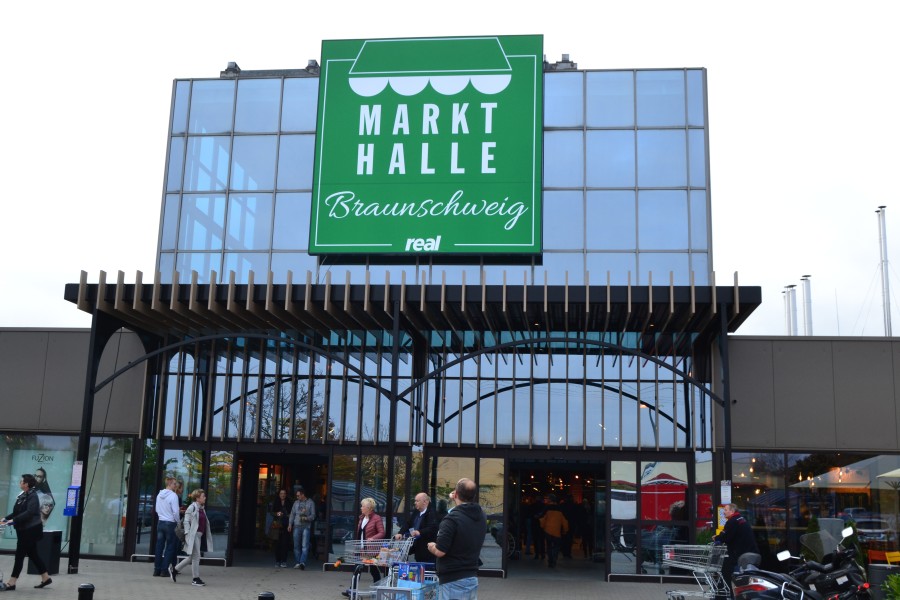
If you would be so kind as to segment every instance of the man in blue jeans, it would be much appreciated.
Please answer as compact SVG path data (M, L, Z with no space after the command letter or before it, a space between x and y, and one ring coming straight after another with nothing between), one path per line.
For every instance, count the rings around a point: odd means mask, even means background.
M175 534L176 523L180 520L178 495L174 492L177 480L173 477L166 477L166 487L160 491L156 499L155 508L158 518L154 568L153 576L168 576L175 582L177 573L174 568L174 560L180 544Z
M296 501L293 503L287 529L293 536L295 564L293 568L304 570L307 559L310 544L311 526L315 518L315 505L313 501L306 497L304 488L296 485Z
M440 583L440 600L477 600L479 556L487 528L485 513L475 501L477 493L477 486L474 481L464 478L459 480L455 489L449 494L454 506L440 524L436 542L432 542L427 545L428 551L437 557L436 570Z

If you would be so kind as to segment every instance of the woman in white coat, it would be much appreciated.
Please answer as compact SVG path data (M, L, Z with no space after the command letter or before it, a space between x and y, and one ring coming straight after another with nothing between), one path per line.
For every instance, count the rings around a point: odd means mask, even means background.
M191 493L192 504L186 509L183 519L185 534L184 552L188 555L175 568L177 572L184 568L190 561L192 572L192 586L206 586L199 576L199 566L203 536L206 537L207 551L213 551L213 545L210 525L205 512L205 504L207 496L204 490L198 489Z

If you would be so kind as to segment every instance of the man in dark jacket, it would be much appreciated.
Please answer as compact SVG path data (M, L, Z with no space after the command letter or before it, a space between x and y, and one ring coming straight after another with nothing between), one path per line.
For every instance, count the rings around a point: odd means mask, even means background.
M440 581L440 600L477 600L477 591L478 585L477 574L480 551L484 541L487 528L486 517L481 507L475 502L477 487L474 481L465 478L460 479L450 497L455 505L445 518L441 521L436 541L427 545L429 552L437 557L436 572Z
M434 558L429 551L427 547L429 543L436 541L438 529L438 521L436 513L430 504L430 496L423 491L416 495L414 502L415 507L409 514L404 522L402 533L395 534L395 539L413 538L412 552L417 562L434 562Z
M722 533L714 537L716 543L727 545L727 555L722 566L722 575L730 595L732 574L739 558L742 554L750 552L759 553L752 529L749 522L739 513L736 504L727 504L724 509L724 515L727 520Z

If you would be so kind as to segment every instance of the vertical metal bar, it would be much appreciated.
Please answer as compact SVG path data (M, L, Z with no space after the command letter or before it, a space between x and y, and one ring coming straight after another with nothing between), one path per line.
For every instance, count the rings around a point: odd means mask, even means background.
M475 439L474 441L476 449L480 444L480 425L481 391L481 372L483 355L480 355L474 358L476 365L476 387L475 425Z
M225 388L223 391L223 397L222 424L220 441L224 441L229 436L230 418L232 403L232 393L233 387L232 383L234 360L234 352L233 341L229 339L226 346L225 353Z
M458 390L458 405L457 418L458 422L457 427L458 431L457 440L457 447L460 447L462 443L463 431L463 414L464 378L465 362L459 362L457 368L459 373ZM463 336L460 336L460 357L464 354L465 350Z
M499 385L499 369L500 355L499 351L494 351L494 382L493 405L494 410L493 419L493 426L492 447L496 448L498 443L498 410L499 400L497 392Z
M290 384L290 413L288 423L289 427L287 437L289 443L295 442L297 437L297 416L299 408L298 405L298 382L299 360L300 348L296 346L292 346L291 353L291 371L289 376Z

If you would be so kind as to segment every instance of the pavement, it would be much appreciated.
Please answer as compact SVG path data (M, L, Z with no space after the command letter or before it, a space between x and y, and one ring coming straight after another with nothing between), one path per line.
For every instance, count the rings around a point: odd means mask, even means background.
M71 575L64 572L52 576L54 584L39 591L32 587L40 582L39 575L29 575L25 569L17 582L16 596L44 600L66 599L90 600L79 596L79 585L89 583L94 586L93 600L257 600L262 592L273 592L275 600L342 600L341 592L348 586L351 574L344 572L324 571L309 566L305 571L256 565L227 567L201 565L200 576L208 584L204 587L191 586L190 567L174 583L168 578L152 577L153 563L81 559L78 574ZM556 573L543 569L533 569L503 578L480 577L478 600L551 600L559 598L570 600L624 599L645 600L666 600L666 590L684 588L684 584L610 582L597 578L568 578L562 570ZM12 567L12 555L0 556L0 568L7 577ZM64 556L59 568L66 571L66 560ZM366 575L363 580L367 583L371 580Z

